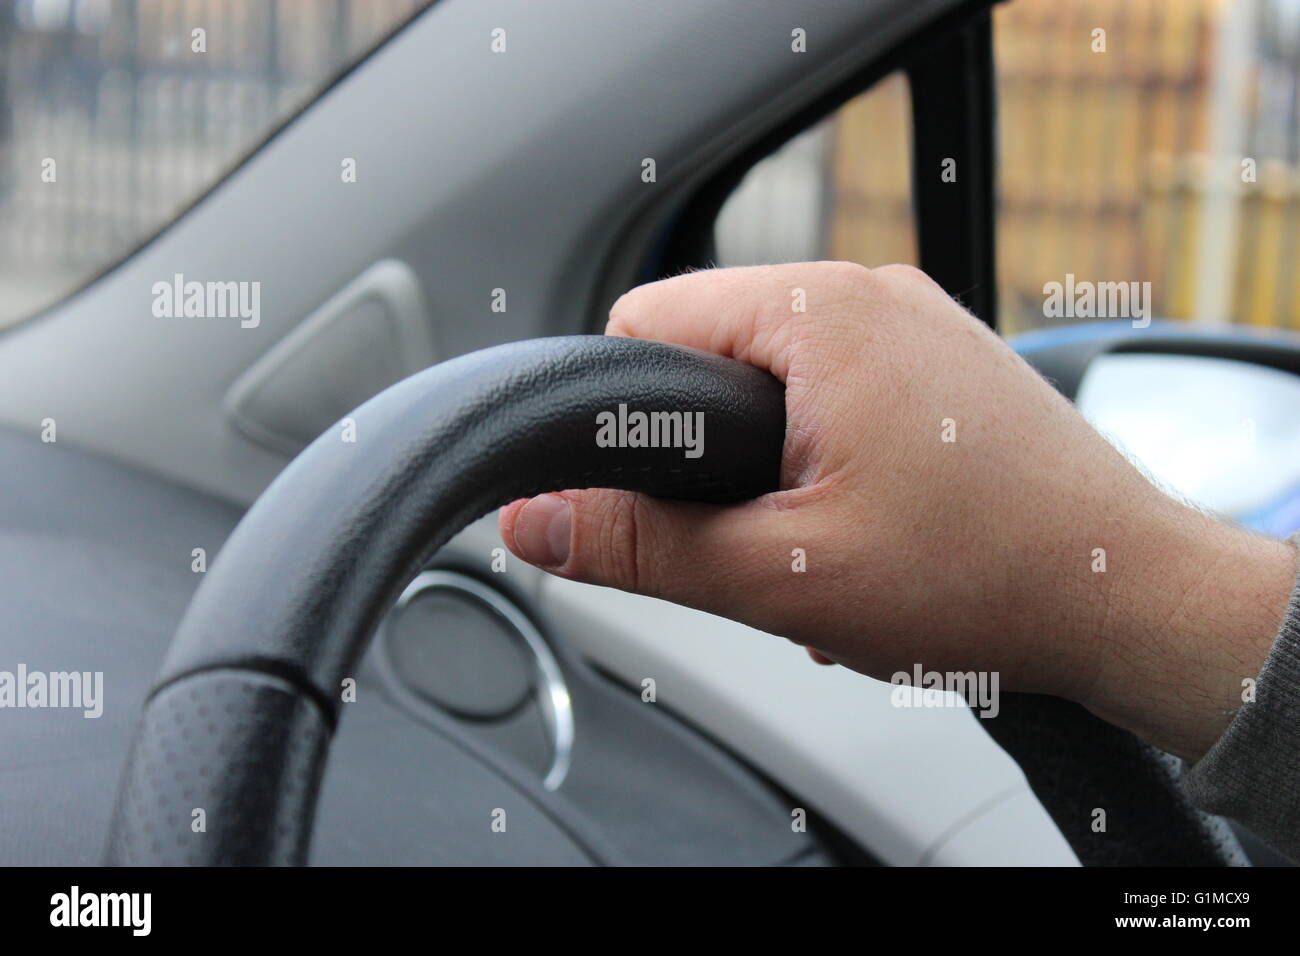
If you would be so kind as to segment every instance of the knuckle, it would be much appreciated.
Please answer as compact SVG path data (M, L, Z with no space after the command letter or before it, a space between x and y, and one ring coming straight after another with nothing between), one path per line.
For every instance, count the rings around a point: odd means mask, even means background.
M872 270L878 278L884 281L906 287L924 286L929 287L936 285L928 275L915 265L904 263L892 263Z
M631 492L619 492L611 496L609 507L604 510L599 543L607 575L621 586L634 591L639 590L645 582L647 562L643 558L642 549L644 545L641 509L639 505L639 496Z
M820 264L823 269L833 278L849 286L869 284L872 280L872 270L859 263L850 261L833 261Z
M637 288L621 294L611 307L608 316L605 329L606 333L630 333L634 327L634 316L638 314L637 301Z

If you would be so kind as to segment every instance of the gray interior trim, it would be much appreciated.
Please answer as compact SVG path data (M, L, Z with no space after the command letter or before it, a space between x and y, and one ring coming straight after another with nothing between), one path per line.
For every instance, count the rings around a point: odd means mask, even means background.
M229 424L221 402L233 382L349 281L383 258L403 260L420 277L444 358L509 339L582 330L629 284L674 206L714 170L918 25L959 4L957 0L818 0L795 7L779 2L745 2L743 17L730 5L667 0L651 5L560 0L523 4L498 0L440 0L316 103L155 242L60 307L0 337L0 420L33 432L43 417L57 417L61 436L230 498L249 503L285 464L286 454L265 449ZM262 318L256 329L228 319L156 318L151 311L151 286L178 273L200 281L260 281ZM795 27L808 31L808 53L792 53L789 36ZM490 32L498 26L507 30L507 52L491 53ZM641 182L641 160L657 159L657 183ZM340 162L356 159L357 183L341 183ZM506 293L506 312L492 311L494 289Z
M384 388L437 362L433 324L423 301L419 280L407 264L387 258L371 266L280 340L231 386L221 403L232 424L249 439L286 455L294 456L330 425Z

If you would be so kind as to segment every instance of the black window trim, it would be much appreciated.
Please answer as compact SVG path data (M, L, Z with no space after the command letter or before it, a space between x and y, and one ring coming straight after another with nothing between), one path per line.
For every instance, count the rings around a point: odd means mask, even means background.
M650 281L709 266L716 260L713 228L723 204L753 166L801 132L825 118L888 75L901 70L906 73L911 91L913 138L913 193L920 267L990 327L997 329L995 214L996 87L993 69L991 4L1001 0L974 0L958 7L822 95L793 120L774 127L700 187L683 203L646 263L640 281ZM941 159L957 159L957 182L942 182L939 175Z

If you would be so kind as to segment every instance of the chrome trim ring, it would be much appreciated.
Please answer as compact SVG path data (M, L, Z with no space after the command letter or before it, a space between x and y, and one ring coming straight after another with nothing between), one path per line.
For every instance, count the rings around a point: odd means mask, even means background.
M540 702L552 745L552 758L542 784L549 791L557 790L563 783L570 768L575 729L571 696L558 661L541 634L524 613L500 591L466 574L446 569L425 570L415 577L398 598L390 615L403 608L423 592L436 589L448 589L465 594L479 601L504 620L523 640L532 657L541 684L533 693ZM384 647L383 658L386 670L396 676L389 654Z

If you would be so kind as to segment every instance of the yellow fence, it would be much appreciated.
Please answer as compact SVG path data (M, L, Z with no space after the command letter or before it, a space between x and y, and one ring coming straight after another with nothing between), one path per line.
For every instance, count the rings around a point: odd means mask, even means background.
M1200 269L1229 269L1231 322L1300 327L1300 169L1283 161L1258 157L1255 182L1242 182L1236 168L1212 170L1207 156L1215 46L1231 6L1226 0L1014 0L995 9L1000 128L999 269L1004 329L1014 331L1042 324L1043 285L1072 273L1080 279L1151 282L1155 315L1186 319L1194 315ZM831 255L869 263L916 260L910 205L907 88L897 74L846 106L836 119L834 161L835 212L828 231ZM1198 263L1200 221L1212 175L1230 178L1237 206L1239 243L1235 261ZM1258 114L1253 132L1260 123L1287 124L1288 117Z

